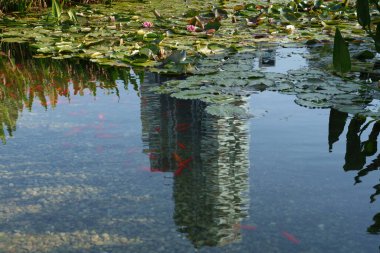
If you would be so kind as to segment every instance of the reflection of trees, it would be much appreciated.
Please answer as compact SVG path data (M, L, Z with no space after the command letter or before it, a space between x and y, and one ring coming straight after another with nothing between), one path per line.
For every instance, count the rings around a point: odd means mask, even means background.
M235 227L247 214L247 199L249 161L248 156L248 131L246 122L240 119L232 118L220 118L210 117L204 110L205 104L201 102L192 100L177 100L164 95L156 95L149 92L149 84L141 84L141 113L143 128L143 141L147 151L150 155L151 170L169 171L174 172L174 180L173 193L175 204L174 219L180 231L186 234L189 239L196 247L224 245L240 239Z
M380 213L376 214L373 218L374 222L374 224L373 224L369 227L368 227L367 231L372 234L379 234L380 232Z
M346 146L345 163L343 167L345 171L355 170L358 171L354 179L356 184L361 182L361 178L373 171L379 170L380 166L380 154L368 164L366 166L366 158L375 155L377 152L377 140L380 130L380 121L369 121L364 117L356 115L351 119L347 129L346 140ZM337 110L331 108L329 122L329 146L331 152L333 143L336 142L343 131L349 114L336 111ZM368 228L367 231L375 234L380 233L380 213L375 215L373 219L376 222ZM380 184L373 186L375 192L370 195L370 201L371 203L375 201L376 196L380 195ZM363 132L367 129L371 129L367 140L363 141L361 139Z
M344 129L348 115L349 114L338 111L334 109L331 109L330 113L329 122L329 128L328 141L330 153L332 151L333 145L335 142L339 140L339 136L341 135Z
M54 108L59 102L59 98L69 100L74 95L84 95L86 92L96 96L97 89L105 89L119 95L118 87L115 81L117 80L124 81L124 87L128 89L128 84L132 84L137 91L137 86L135 79L129 72L124 69L110 67L106 68L90 62L81 59L63 61L48 59L32 59L30 52L30 48L23 44L2 44L1 50L5 53L0 53L0 137L5 143L5 136L4 127L7 128L8 134L11 135L15 128L19 112L26 108L30 110L36 99L42 106L46 108L50 107Z
M366 122L366 118L361 116L355 115L350 121L346 136L346 146L345 163L343 167L345 171L355 170L359 171L355 179L356 183L360 183L360 177L366 175L371 171L375 170L380 166L379 157L373 160L371 164L365 166L367 157L375 155L377 151L377 139L380 129L380 121L372 121ZM338 140L344 129L348 115L347 113L340 112L331 108L329 120L329 134L328 139L330 152L331 151L334 143ZM366 141L362 141L361 138L362 133L372 125L372 129Z

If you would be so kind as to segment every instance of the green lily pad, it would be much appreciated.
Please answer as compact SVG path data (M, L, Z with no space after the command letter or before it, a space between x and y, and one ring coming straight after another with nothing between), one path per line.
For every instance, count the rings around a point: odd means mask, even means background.
M229 104L221 104L219 105L210 105L206 107L205 111L210 114L214 116L225 118L233 117L234 118L248 118L253 116L249 114L246 109L239 106L237 106Z

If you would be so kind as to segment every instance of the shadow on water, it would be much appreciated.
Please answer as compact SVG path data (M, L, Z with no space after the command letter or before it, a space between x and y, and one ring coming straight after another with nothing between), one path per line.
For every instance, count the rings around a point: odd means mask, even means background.
M248 216L249 196L249 133L247 120L230 117L214 117L205 112L205 103L195 100L185 100L173 99L166 95L159 95L150 91L151 86L164 81L165 77L142 72L111 67L102 67L87 61L76 60L58 61L47 59L31 59L27 47L18 44L1 49L6 53L0 56L0 137L5 144L8 135L12 136L16 128L16 122L24 108L31 111L37 102L46 109L53 108L59 104L69 102L73 96L89 94L95 97L100 88L115 96L119 96L120 81L126 90L130 85L139 94L142 130L143 152L149 156L149 172L165 172L173 174L173 192L174 208L173 219L178 231L184 234L196 249L206 246L222 246L241 240L240 227L242 220ZM337 142L347 126L345 159L343 167L344 171L356 171L355 184L360 183L362 178L380 167L380 154L366 166L366 158L377 155L377 140L380 129L380 122L356 116L330 109L328 142L329 152L333 152L333 145ZM55 215L58 209L67 209L68 215L65 221L50 221L52 225L65 231L74 230L68 224L86 227L91 223L93 228L104 225L99 217L103 217L106 211L101 208L91 208L99 211L86 218L72 214L81 212L80 208L67 203L43 213L15 217L15 225L9 225L9 230L19 229L29 221L27 229L33 232L38 231L40 226ZM266 52L259 60L259 67L272 67L276 62L273 49ZM380 212L373 217L374 223L367 228L367 233L380 234ZM106 202L100 203L90 200L84 200L80 205L97 206L113 206L112 200L105 196ZM374 202L380 193L380 183L373 187L375 191L370 197L370 202ZM368 137L363 141L363 132L370 129ZM81 235L84 239L88 235Z

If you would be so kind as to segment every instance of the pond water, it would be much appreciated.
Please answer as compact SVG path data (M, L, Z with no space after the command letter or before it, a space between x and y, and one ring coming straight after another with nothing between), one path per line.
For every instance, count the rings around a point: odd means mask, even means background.
M248 119L211 116L205 112L205 103L194 100L180 100L152 93L149 89L166 80L163 76L120 68L103 68L87 62L73 60L65 62L17 57L21 61L8 65L3 62L0 72L5 92L1 93L0 113L4 144L0 146L0 252L278 252L379 252L380 206L375 197L380 193L377 139L380 128L379 124L368 119L329 109L309 109L294 104L295 96L266 91L256 93L242 101L255 117ZM289 69L307 66L307 61L300 56L304 49L278 49L263 52L264 57L252 63L255 67L265 71L285 72Z

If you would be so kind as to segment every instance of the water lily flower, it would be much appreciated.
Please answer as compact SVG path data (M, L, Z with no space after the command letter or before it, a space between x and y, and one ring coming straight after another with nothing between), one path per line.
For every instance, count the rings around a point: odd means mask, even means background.
M143 22L142 26L145 28L148 28L153 27L153 23L148 21L144 21L146 22Z
M196 26L192 25L188 25L186 26L187 30L187 31L191 32L195 32L196 30Z
M288 33L291 34L295 31L295 26L291 25L287 25L286 28L285 28Z

